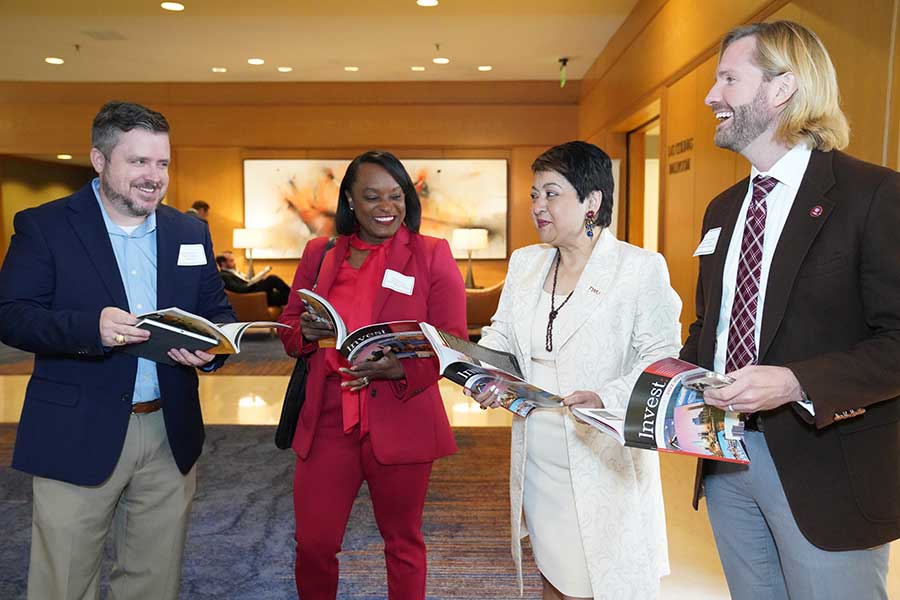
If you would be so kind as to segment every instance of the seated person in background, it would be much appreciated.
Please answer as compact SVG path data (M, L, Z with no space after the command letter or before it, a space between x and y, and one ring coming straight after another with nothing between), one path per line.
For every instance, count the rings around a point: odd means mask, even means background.
M226 290L237 293L246 293L262 291L266 293L268 306L275 306L282 307L287 304L290 292L290 288L282 279L275 275L269 275L257 281L253 281L244 274L236 270L236 263L232 252L227 251L215 258Z
M210 206L207 202L200 200L194 202L190 208L184 213L195 218L205 223L208 223L208 221Z

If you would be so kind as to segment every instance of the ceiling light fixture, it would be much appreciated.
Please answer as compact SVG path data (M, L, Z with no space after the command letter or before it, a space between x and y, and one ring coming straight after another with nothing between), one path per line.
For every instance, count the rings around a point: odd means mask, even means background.
M47 57L44 59L46 63L54 65L60 65L64 64L65 61L61 58L55 57Z
M184 4L177 2L162 2L160 5L161 8L168 11L179 12L183 11L185 8Z
M432 59L433 64L445 65L450 63L450 59L445 57L438 56ZM439 55L440 53L440 46L439 42L434 44L435 49L435 53Z
M416 4L419 6L424 7L433 7L438 5L439 4L439 0L416 0Z
M482 65L477 67L477 70L483 72L487 72L491 71L493 67L489 65Z
M70 160L73 158L72 155L68 154L59 154L55 157L60 160Z
M293 71L293 68L288 66L281 66L277 68L278 72L284 73L288 73Z
M223 73L227 72L227 68L223 67L212 67L211 70L214 73Z
M422 72L426 70L427 69L423 66L412 66L410 67L411 71L420 72Z
M346 66L345 65L344 70L348 72L358 72L360 67L356 66Z
M265 65L265 60L260 58L251 58L247 60L248 64L255 66Z

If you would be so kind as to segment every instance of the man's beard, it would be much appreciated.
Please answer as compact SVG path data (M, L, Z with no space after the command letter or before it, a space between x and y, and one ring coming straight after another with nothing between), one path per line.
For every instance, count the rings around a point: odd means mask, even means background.
M112 188L109 184L106 177L100 177L100 185L106 199L127 214L133 217L145 217L154 212L160 202L158 201L150 207L146 207L139 204L128 196L121 194Z
M760 85L755 96L749 103L736 107L732 107L733 116L725 127L718 129L715 134L714 143L719 147L739 153L768 129L772 120L766 107L764 86Z

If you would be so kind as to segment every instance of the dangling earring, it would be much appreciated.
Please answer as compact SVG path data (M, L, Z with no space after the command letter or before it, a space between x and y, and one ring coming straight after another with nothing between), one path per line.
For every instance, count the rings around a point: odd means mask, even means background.
M584 223L585 229L586 234L588 238L593 238L593 234L594 222L595 214L593 210L589 210L585 215Z

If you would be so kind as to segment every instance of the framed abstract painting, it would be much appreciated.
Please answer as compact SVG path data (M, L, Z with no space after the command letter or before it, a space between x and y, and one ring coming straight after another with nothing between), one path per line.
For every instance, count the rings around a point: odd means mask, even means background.
M252 249L254 258L271 259L300 257L306 242L313 237L334 235L334 218L340 184L350 160L248 159L244 161L244 228L264 229L268 247ZM488 247L472 252L472 259L505 259L507 255L507 228L508 196L507 161L503 159L408 159L402 161L416 188L422 205L421 233L450 240L454 229L467 228L488 229ZM455 258L466 258L466 252L454 250Z

